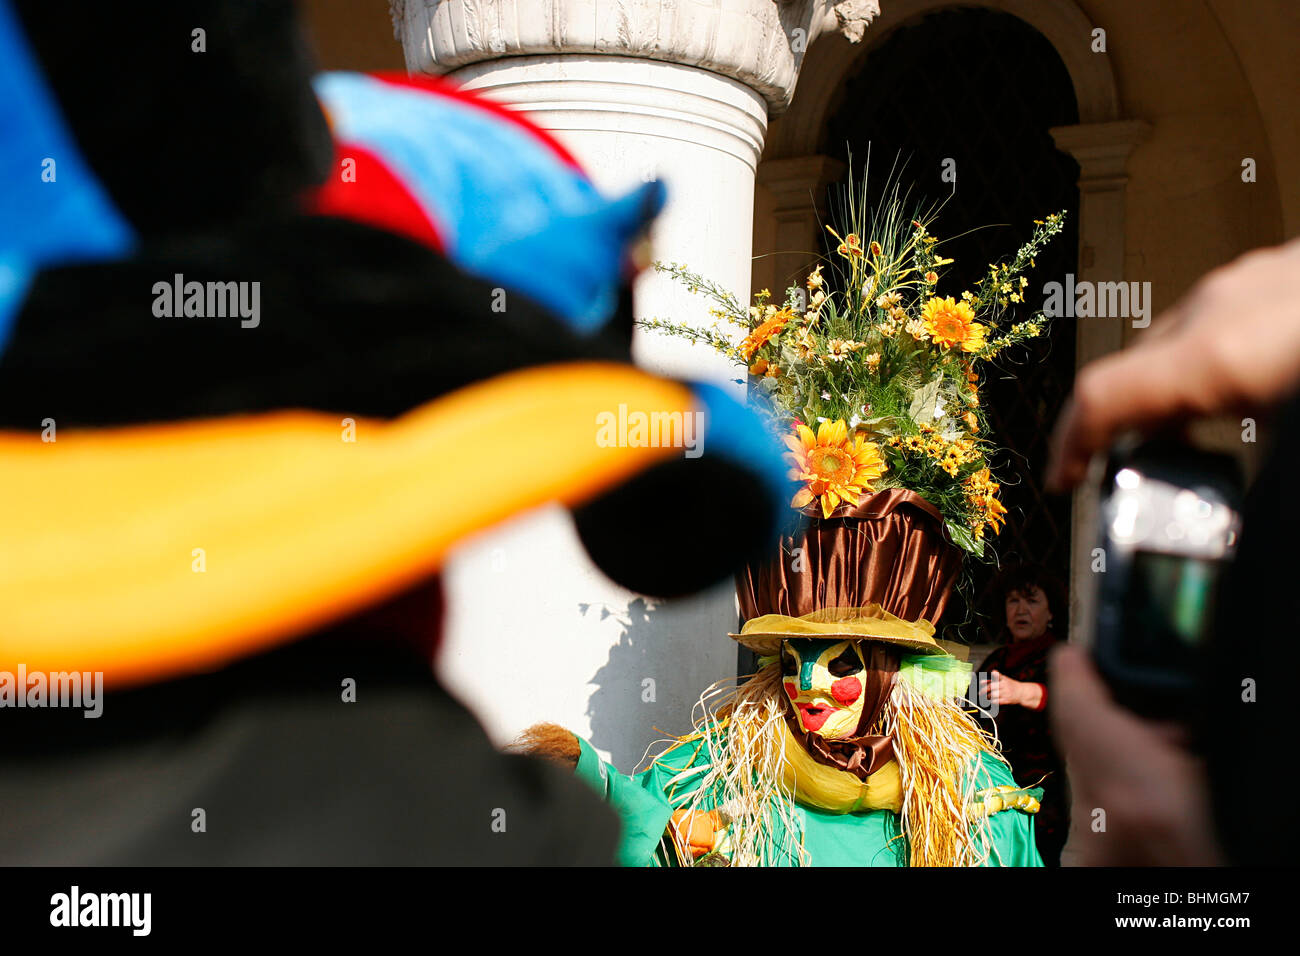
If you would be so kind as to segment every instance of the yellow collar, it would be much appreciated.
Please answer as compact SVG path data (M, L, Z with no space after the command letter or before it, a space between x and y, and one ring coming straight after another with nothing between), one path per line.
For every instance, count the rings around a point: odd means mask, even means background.
M785 721L779 721L784 743L783 786L795 795L798 804L834 813L849 813L885 809L898 813L902 808L902 791L898 765L893 759L863 782L855 775L816 761L792 735Z

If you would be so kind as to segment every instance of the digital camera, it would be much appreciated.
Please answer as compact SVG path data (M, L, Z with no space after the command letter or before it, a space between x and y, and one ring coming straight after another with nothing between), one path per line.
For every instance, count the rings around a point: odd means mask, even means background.
M1218 591L1226 567L1235 555L1240 531L1241 474L1232 456L1202 452L1163 439L1140 444L1128 439L1116 445L1106 465L1101 490L1098 545L1102 553L1094 552L1097 598L1092 647L1096 665L1121 705L1147 716L1183 719L1191 715L1204 679L1205 647L1212 632Z

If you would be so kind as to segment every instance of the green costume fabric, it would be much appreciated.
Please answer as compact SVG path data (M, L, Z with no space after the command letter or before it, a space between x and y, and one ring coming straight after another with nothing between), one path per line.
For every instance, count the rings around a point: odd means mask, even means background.
M588 742L579 738L581 753L575 773L603 796L619 814L623 828L616 862L624 866L677 865L675 855L659 845L672 811L684 805L680 799L670 804L670 796L683 797L697 788L710 761L702 739L676 747L639 775L627 776L600 759ZM905 839L899 839L898 815L885 809L852 814L833 814L797 805L797 815L803 829L803 844L815 866L907 866L908 850ZM1042 867L1035 845L1032 816L1019 810L1004 810L991 816L991 833L995 850L987 865ZM1008 769L1001 762L981 762L979 788L1016 785ZM795 865L790 858L767 860L765 865L786 866ZM674 778L694 767L701 772L674 783ZM1029 790L1038 797L1042 791Z

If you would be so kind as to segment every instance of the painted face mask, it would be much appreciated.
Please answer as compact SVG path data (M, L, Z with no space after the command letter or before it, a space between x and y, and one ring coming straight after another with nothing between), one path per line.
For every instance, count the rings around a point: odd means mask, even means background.
M799 725L805 732L831 739L840 739L853 736L861 719L864 705L863 678L864 664L858 642L809 639L783 641L781 652L782 686L793 704Z

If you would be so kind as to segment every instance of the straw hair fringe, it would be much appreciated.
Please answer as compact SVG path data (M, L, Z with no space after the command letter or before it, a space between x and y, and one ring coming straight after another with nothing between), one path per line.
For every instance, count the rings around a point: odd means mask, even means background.
M709 749L710 762L697 786L679 798L674 794L675 784L686 784L699 768L685 771L668 784L670 804L692 811L721 810L731 827L732 866L763 866L782 856L796 865L808 865L810 861L802 842L793 796L783 785L785 757L782 728L785 718L786 698L780 688L780 664L775 662L764 667L739 687L734 679L717 682L704 691L692 712L695 733L675 741L670 751L682 746L701 746ZM678 860L689 865L693 857L681 839L670 830ZM782 834L778 842L776 822Z
M895 755L898 760L903 789L902 830L909 840L911 866L961 867L985 865L995 851L986 814L972 815L967 809L974 805L978 782L975 772L980 756L1004 762L995 742L955 700L931 698L904 681L897 681L881 719L881 733L893 733Z
M717 682L706 689L692 711L694 733L670 741L658 758L681 747L707 748L706 765L690 767L671 779L667 788L671 806L692 811L720 810L729 826L731 866L762 866L784 861L800 867L812 863L803 841L793 793L784 786L784 721L788 703L780 684L780 662L772 662L739 686L735 679ZM874 733L892 733L903 791L901 830L908 840L910 866L979 866L995 854L986 815L967 813L979 784L973 771L980 756L1004 762L995 739L986 734L956 700L932 698L897 679ZM694 858L683 840L670 828L664 839L681 863L690 865Z

